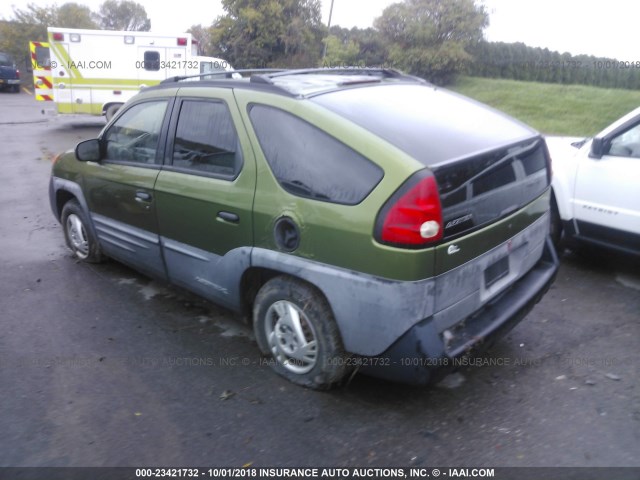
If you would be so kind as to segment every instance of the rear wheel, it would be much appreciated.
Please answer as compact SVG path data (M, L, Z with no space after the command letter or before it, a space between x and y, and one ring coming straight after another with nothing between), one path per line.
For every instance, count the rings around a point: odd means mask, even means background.
M259 346L263 353L273 358L272 368L280 375L297 384L314 389L327 389L340 382L349 371L345 361L346 357L338 328L326 299L311 285L288 276L280 276L270 280L259 291L255 301L253 319L255 336Z
M67 245L72 251L75 257L83 261L91 263L98 263L102 261L103 257L98 243L88 226L87 216L76 200L70 200L64 206L62 211L61 220Z
M12 88L12 92L15 93L19 93L20 91L20 85L13 85Z

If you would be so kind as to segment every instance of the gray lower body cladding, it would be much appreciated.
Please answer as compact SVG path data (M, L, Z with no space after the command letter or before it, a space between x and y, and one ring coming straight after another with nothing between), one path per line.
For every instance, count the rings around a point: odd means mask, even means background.
M548 290L555 278L559 264L555 250L550 239L546 239L543 256L529 272L473 315L444 331L439 330L433 318L426 319L415 325L382 354L374 359L362 358L360 372L392 381L424 386L456 368L456 359L466 355L476 354L487 348L521 321Z
M543 259L549 227L549 216L546 214L510 239L459 267L433 278L412 282L388 280L323 264L273 251L253 248L251 266L264 267L302 278L320 289L330 303L347 352L364 357L379 357L415 329L419 329L424 344L427 330L434 345L441 343L441 337L448 331L460 338L458 334L465 320L478 315L499 299L507 303L519 301L512 292L515 283L534 276ZM501 261L509 265L504 273L487 282L486 272ZM442 348L436 349L429 347L425 352L437 355ZM551 270L554 275L558 262ZM534 297L539 291L532 291Z

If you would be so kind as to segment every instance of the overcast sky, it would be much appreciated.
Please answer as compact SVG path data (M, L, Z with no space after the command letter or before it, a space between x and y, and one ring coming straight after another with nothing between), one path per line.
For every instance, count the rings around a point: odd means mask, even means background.
M490 25L485 32L486 38L491 41L522 42L531 46L538 46L574 54L586 54L609 57L632 61L640 61L637 34L640 23L640 2L633 0L481 0L490 12ZM219 15L224 13L219 0L181 0L167 3L154 0L135 0L145 7L152 24L152 31L181 32L196 24L209 25ZM393 0L334 0L332 24L347 27L368 27ZM3 0L0 9L0 18L10 19L13 11L8 5L23 9L29 2L43 7L52 3L63 4L64 0L53 1L45 0ZM80 0L79 3L89 6L94 12L104 0ZM331 0L322 0L323 18L326 24L328 19ZM174 10L168 7L173 4Z

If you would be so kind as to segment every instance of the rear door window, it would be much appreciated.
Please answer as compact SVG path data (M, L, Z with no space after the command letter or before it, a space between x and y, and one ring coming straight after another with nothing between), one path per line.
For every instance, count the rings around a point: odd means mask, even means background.
M175 169L196 173L202 173L231 178L235 178L242 165L242 156L238 138L231 115L226 103L218 101L184 100L181 104L173 148L172 165Z
M360 203L373 189L383 177L383 170L372 162L325 132L298 117L276 108L262 105L252 105L250 109L250 117L264 155L275 177L284 190L297 196L346 205L354 205Z

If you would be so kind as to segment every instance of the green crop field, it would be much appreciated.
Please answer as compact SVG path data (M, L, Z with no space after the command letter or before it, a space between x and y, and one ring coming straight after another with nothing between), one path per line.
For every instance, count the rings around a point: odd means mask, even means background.
M612 122L640 105L640 91L617 89L608 89L579 85L566 85L471 77L459 77L455 83L447 88L497 108L530 125L544 134L576 136L591 136L597 133Z

